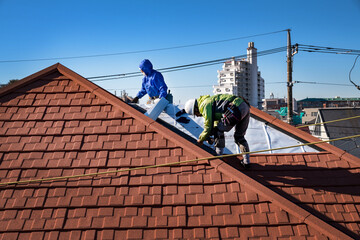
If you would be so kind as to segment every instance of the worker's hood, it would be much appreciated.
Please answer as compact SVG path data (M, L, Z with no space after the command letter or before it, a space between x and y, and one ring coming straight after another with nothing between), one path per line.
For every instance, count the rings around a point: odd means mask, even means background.
M147 76L150 75L153 70L153 66L151 62L147 59L145 59L140 63L139 67Z

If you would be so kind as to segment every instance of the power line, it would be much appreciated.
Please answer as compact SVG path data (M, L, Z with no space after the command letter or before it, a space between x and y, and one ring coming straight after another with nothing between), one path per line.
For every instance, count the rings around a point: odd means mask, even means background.
M265 84L287 84L287 82L283 81L281 82L265 82Z
M243 55L236 56L234 57L230 57L213 60L208 61L189 64L176 66L157 69L157 70L162 72L163 73L185 70L215 65L223 62L233 58L233 59L240 60L248 56L245 54ZM98 81L104 81L118 79L143 76L142 75L142 73L138 72L132 72L128 73L116 74L109 75L95 76L89 77L86 79L95 79L97 80L92 80L93 82ZM286 51L286 45L285 47L281 47L262 51L257 53L257 57L281 52Z
M303 81L293 81L294 84L302 83L307 84L312 84L327 85L344 86L352 87L353 85L348 84L344 84L330 83L313 82ZM266 83L265 81L265 84L286 84L288 83L284 81L282 82L270 82Z
M184 88L191 88L189 87L193 88L206 87L211 87L214 85L190 85L186 86L168 86L169 89ZM137 90L140 88L126 88L124 89L106 89L110 91L123 90Z
M351 73L355 66L356 62L360 55L360 53L355 59L354 63L349 73L349 81L359 90L360 90L360 86L359 86L352 81L351 78Z
M226 57L228 58L224 58L202 62L195 63L171 67L156 69L159 71L164 71L176 69L185 68L202 65L206 66L210 65L214 65L228 60L232 58L232 57ZM121 74L106 75L100 76L89 77L86 79L95 79L100 78L115 77L119 77L135 75L141 75L143 74L137 71L138 72L125 73ZM276 48L259 52L258 51L258 56L265 55L282 51L286 50L286 47L279 47L281 48ZM237 56L233 57L233 58L237 59L246 57L247 55L245 54L243 55Z
M352 49L337 48L320 46L309 45L299 44L295 44L299 47L299 51L313 52L320 53L342 54L347 55L357 55L357 56L351 69L349 72L349 81L359 90L360 90L360 86L354 83L351 79L351 73L355 66L357 60L360 55L360 50ZM333 84L331 85L336 85L334 84Z
M194 88L207 87L211 87L215 85L213 84L211 85L195 85L179 86L168 86L169 89L173 89L186 88ZM123 88L119 89L121 88L113 89L106 89L109 91L126 90L137 90L140 88L136 87L138 88ZM282 83L287 83L285 82L276 82L266 83L265 81L265 84ZM350 84L349 86L351 86Z
M329 53L346 54L355 55L360 54L360 50L349 49L339 48L326 47L300 44L296 44L292 46L300 46L301 51ZM176 66L177 67L170 67L166 68L158 69L160 71L167 72L171 72L176 70L174 69L185 70L200 67L211 66L227 60L232 57L228 57L226 58L209 61L192 64ZM87 79L108 78L108 80L131 77L137 77L143 75L138 72L131 72L133 73L117 74L100 76L90 77ZM262 56L279 52L286 50L286 47L279 47L281 48L276 48L259 52L258 51L258 56ZM235 40L233 39L229 39L227 40L222 40L213 42L203 43L201 44L208 44L217 42ZM243 58L248 55L241 55L234 58ZM200 45L198 44L182 46L181 47ZM115 78L109 79L109 77L117 77ZM283 30L281 31L276 31L278 32L287 31ZM270 32L265 34L271 34ZM258 35L264 35L263 33ZM327 50L329 51L324 51L324 49ZM271 33L276 33L275 31ZM96 79L92 81L97 81ZM304 48L307 47L308 49ZM317 83L320 84L322 83Z
M328 53L337 54L354 55L358 55L360 54L360 50L353 49L337 48L331 47L319 46L300 44L295 44L295 46L298 46L299 51L313 52L320 53Z
M360 50L352 49L343 48L339 48L323 46L308 45L304 44L294 44L296 45L300 48L313 49L314 51L321 50L325 50L329 51L338 52L338 54L352 52L357 53L355 52L360 52Z
M342 52L326 51L317 50L315 51L316 50L306 49L299 49L299 51L309 52L312 53L316 52L317 53L324 53L337 54L352 55L359 55L360 53L346 52Z
M179 86L168 86L169 89L186 88L192 88L207 87L211 87L215 85L213 84L211 85L195 85ZM137 90L140 88L136 87L138 88L123 88L119 89L121 88L113 89L107 89L108 91L125 90ZM265 81L265 84L282 83L287 83L285 82L276 82L266 83ZM117 77L116 79L118 79ZM350 84L349 86L351 86Z
M29 59L7 60L1 60L0 63L11 63L24 62L41 61L58 60L73 59L90 58L103 57L121 55L135 54L140 53L151 52L168 50L192 47L207 45L219 43L239 40L249 38L263 36L283 32L288 30L278 30L280 31L275 31L271 32L252 35L246 36L227 39L207 42L198 43L185 45L174 46L172 47L160 48L144 50L140 50L123 52L113 53L103 54L87 55L79 56L59 57L47 58Z
M325 85L329 85L344 86L353 86L349 84L345 84L329 83L313 82L303 81L294 81L294 83L298 83L313 84Z

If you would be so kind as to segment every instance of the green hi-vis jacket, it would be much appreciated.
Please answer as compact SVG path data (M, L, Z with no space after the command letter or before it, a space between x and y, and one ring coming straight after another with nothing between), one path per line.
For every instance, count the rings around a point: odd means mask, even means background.
M235 106L239 106L244 100L241 98L233 95L225 94L220 94L212 96L209 95L201 96L197 99L199 111L204 118L204 131L200 134L199 139L201 141L205 141L209 137L212 130L213 126L216 126L218 121L222 118L223 113L227 110L229 103L233 103Z

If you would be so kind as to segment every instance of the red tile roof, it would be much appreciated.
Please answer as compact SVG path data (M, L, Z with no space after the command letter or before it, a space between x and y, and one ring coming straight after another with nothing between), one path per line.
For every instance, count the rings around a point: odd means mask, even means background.
M253 238L348 239L360 237L360 202L359 159L328 144L317 144L323 151L319 153L289 154L253 154L253 169L247 172L239 171L238 161L235 157L222 160L218 159L157 168L141 169L129 172L119 172L106 175L45 182L0 186L0 239L91 239L192 238ZM208 157L210 154L159 123L152 120L114 96L59 63L0 90L0 183L6 182L101 172ZM256 109L252 109L253 116L264 120L276 127L306 141L313 142L317 139Z

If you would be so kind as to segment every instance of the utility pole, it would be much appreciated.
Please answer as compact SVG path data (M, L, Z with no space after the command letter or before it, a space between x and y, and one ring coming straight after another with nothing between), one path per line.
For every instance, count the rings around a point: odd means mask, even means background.
M293 85L292 78L292 53L291 42L290 29L287 29L287 90L288 94L287 99L287 121L291 126L293 122L293 104L292 89Z

